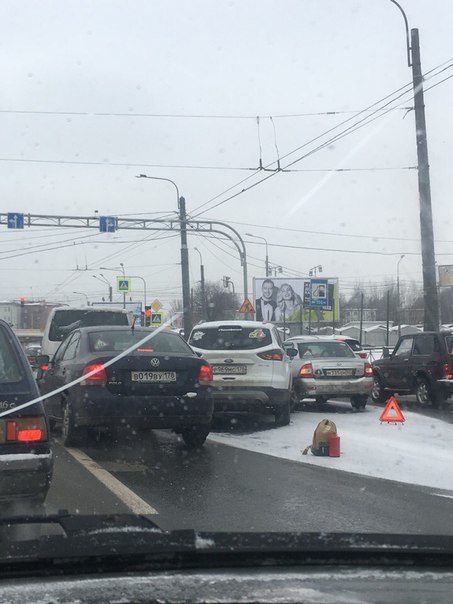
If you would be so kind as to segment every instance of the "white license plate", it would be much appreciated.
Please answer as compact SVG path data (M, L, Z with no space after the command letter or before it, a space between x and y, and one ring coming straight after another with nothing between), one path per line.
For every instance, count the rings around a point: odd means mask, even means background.
M148 382L159 383L167 383L176 382L176 372L169 372L140 371L132 371L131 374L131 378L133 382L143 382L150 383Z
M343 369L345 370L338 369L340 370L325 370L325 375L328 376L336 376L341 377L350 376L354 375L352 370Z
M213 374L218 374L229 375L233 374L238 375L242 375L247 373L247 365L212 365L212 370Z

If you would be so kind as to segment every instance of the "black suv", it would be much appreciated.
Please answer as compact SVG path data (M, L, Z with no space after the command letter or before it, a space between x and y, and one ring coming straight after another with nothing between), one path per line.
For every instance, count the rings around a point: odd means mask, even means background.
M18 500L27 500L33 503L42 503L47 495L53 470L53 455L49 440L49 427L42 402L29 403L39 397L39 391L26 355L19 341L7 323L0 319L0 507Z
M453 395L453 332L448 331L440 332L425 332L401 337L390 357L378 360L373 363L374 383L371 395L372 400L377 403L384 402L393 393L406 394L415 393L418 404L425 406L438 406L447 398Z

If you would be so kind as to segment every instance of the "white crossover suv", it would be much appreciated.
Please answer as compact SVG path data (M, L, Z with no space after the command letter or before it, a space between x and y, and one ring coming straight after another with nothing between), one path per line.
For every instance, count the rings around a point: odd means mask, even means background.
M292 382L290 360L291 353L285 352L280 334L274 324L252 321L217 321L200 323L193 328L189 340L191 347L211 365L214 379L213 386L214 412L270 412L274 414L277 425L287 425L290 421Z

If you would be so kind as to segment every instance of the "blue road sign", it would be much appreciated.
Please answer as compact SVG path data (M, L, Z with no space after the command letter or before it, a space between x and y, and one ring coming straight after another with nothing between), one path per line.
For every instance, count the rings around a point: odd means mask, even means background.
M311 279L311 307L326 308L328 305L328 279Z
M117 291L121 293L129 293L130 291L130 280L129 278L117 277Z
M105 232L112 233L116 231L116 218L113 216L100 216L99 219L99 228L100 232Z
M22 213L8 213L7 216L7 225L9 229L23 229L24 227L24 214Z

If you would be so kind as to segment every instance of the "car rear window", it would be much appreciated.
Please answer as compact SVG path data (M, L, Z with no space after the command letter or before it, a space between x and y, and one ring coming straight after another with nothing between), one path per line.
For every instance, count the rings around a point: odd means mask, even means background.
M272 344L272 336L270 330L261 328L252 327L230 326L227 325L218 327L194 329L191 335L189 343L195 347L206 350L249 350L263 347Z
M354 340L348 340L344 342L352 349L350 350L352 350L356 352L358 351L362 351L362 347L358 341Z
M20 382L24 377L21 364L20 364L15 351L7 336L1 328L0 333L0 383L3 384Z
M72 310L65 310L57 311L53 317L49 333L49 340L54 341L62 341L67 334L74 329L81 327L95 326L100 325L128 325L128 319L126 314L119 311L106 311L92 310L74 309Z
M88 337L90 352L121 352L136 344L148 334L153 332L144 330L136 331L129 330L125 331L106 330L91 332ZM177 334L163 332L159 332L137 349L138 351L188 354L193 355L193 351L183 339Z
M300 358L315 357L331 357L338 358L342 357L346 358L351 357L355 357L355 355L347 345L341 342L306 342L297 344Z

